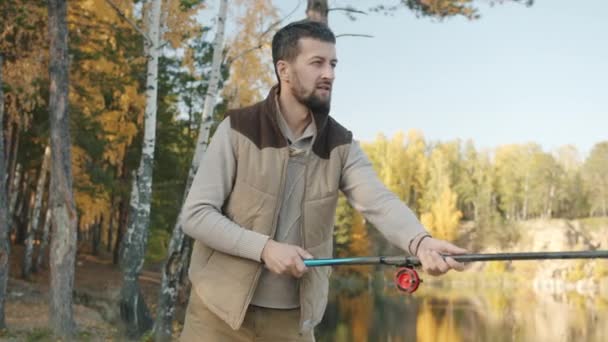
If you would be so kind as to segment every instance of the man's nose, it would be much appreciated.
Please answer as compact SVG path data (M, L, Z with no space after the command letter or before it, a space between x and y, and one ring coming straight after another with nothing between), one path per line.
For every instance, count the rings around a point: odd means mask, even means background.
M327 63L323 69L322 78L328 80L333 81L335 78L335 70L333 66L331 64Z

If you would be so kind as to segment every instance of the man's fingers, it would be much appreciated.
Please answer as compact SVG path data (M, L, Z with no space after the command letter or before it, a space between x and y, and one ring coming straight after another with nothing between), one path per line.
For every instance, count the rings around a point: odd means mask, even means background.
M288 273L297 278L300 278L307 270L307 268L303 262L301 257L298 253L291 258L287 269Z
M446 257L445 260L449 267L458 271L462 271L465 270L465 264L460 262L455 261L454 259L450 257Z
M448 271L450 267L443 258L440 254L434 251L426 251L420 255L420 258L423 266L423 270L427 273L434 276L440 275Z
M292 275L295 277L300 277L308 270L303 261L303 259L314 258L311 254L298 246L275 242L270 239L264 249L262 259L267 269L276 274Z
M424 240L428 243L421 245L418 255L424 271L425 272L431 275L440 275L445 273L452 269L459 271L466 269L467 265L454 259L453 255L465 254L469 253L466 249L461 248L446 241L434 239Z
M466 263L458 262L447 255L462 254L468 254L469 252L468 250L459 247L447 242L446 242L442 249L442 253L444 254L444 258L449 267L458 271L462 271L466 269Z
M444 273L448 271L450 267L447 263L445 259L438 253L432 250L431 255L435 264L435 268L442 273Z
M301 259L297 259L296 261L295 259L295 264L296 268L299 272L303 273L307 271L307 268Z
M310 259L314 258L310 253L300 247L296 247L296 250L299 255L304 259Z
M436 269L435 262L430 252L431 251L423 251L419 256L420 260L422 264L423 271L431 275L436 275L437 271Z
M441 247L441 252L447 254L465 254L469 253L466 249L456 246L450 243L444 241L443 245Z

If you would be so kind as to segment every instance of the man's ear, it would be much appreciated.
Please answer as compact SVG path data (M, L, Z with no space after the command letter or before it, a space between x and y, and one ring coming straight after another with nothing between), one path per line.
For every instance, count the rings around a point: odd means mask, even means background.
M277 73L281 82L289 83L289 71L290 67L289 63L283 60L279 60L276 65Z

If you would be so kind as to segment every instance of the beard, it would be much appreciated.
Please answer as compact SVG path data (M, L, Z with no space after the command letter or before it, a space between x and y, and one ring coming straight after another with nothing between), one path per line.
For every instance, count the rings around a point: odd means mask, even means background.
M293 89L293 93L295 97L300 103L304 105L311 110L311 112L317 116L325 117L329 115L331 104L331 94L325 99L316 94L316 89L317 85L308 93L301 84L298 78L297 80L295 89Z
M325 100L316 95L314 91L309 95L302 98L297 97L299 101L310 109L314 114L324 116L328 116L330 111L331 103L331 97L329 97Z

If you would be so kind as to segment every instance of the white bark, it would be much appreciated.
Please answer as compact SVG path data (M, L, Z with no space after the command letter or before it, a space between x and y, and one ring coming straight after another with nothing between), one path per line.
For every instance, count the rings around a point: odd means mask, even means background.
M139 290L138 277L143 265L148 235L153 174L153 166L155 145L158 84L158 61L161 49L160 40L160 32L161 0L152 0L146 14L149 43L147 41L145 50L147 57L146 104L144 120L144 134L141 158L131 195L131 204L128 227L123 239L121 264L123 272L123 286L121 294L121 315L127 326L127 333L132 337L139 337L153 325L142 296Z
M41 269L43 260L46 253L46 249L48 245L49 238L49 234L51 222L51 211L47 207L43 229L43 233L41 242L38 253L37 258L35 269L39 270Z
M155 330L155 341L168 341L171 337L171 330L175 303L179 289L179 282L184 264L187 243L181 225L181 212L173 231L168 253L168 258L163 269L161 289L154 330ZM213 44L213 56L209 83L205 98L201 124L193 159L189 172L183 199L183 203L189 191L200 162L207 148L211 127L213 123L213 110L215 106L219 85L225 29L225 24L227 13L227 0L221 0L217 20L217 29Z
M11 230L14 216L17 209L17 201L19 190L19 185L21 181L21 164L17 164L15 168L15 174L13 177L10 188L8 190L9 205L8 206L8 220L9 224L8 227L9 231Z
M13 176L11 184L8 195L9 197L8 220L8 225L9 233L12 228L13 220L17 206L18 193L19 193L18 189L21 181L21 174L22 176L21 168L21 164L17 164L15 170L14 176Z
M19 127L15 124L10 124L10 130L11 134L9 138L10 148L6 148L5 150L8 155L9 156L5 156L6 164L8 168L7 170L9 178L10 179L16 175L17 168L20 164L17 163L17 156L19 148L21 135L19 133ZM9 197L11 193L9 189Z
M211 126L213 125L213 112L216 102L219 84L225 29L225 24L227 8L227 0L220 0L220 8L218 16L217 29L213 44L214 49L209 83L205 97L201 124L198 136L192 165L195 168L190 170L193 174L189 174L189 178L193 178L198 168L199 163L207 149L210 133Z
M32 255L34 247L34 242L39 226L39 220L43 197L45 193L45 188L47 177L50 161L50 155L51 153L49 145L45 149L37 185L32 215L29 220L28 225L23 265L23 275L25 279L28 279L32 271L32 262L33 258Z
M16 199L16 203L14 212L12 214L13 224L14 226L14 219L21 216L25 209L27 211L28 195L29 174L23 170L21 182L15 193Z

